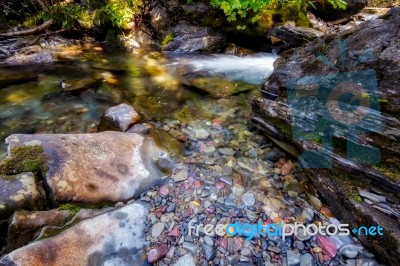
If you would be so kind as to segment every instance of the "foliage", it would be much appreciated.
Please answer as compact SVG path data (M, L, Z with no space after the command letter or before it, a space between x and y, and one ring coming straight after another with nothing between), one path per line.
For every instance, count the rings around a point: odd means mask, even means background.
M211 5L222 10L225 14L228 21L234 21L246 18L251 24L260 24L265 26L270 25L274 22L274 17L282 22L291 20L302 26L307 26L308 22L307 15L307 9L310 7L315 7L314 3L323 1L336 9L346 9L346 2L343 0L210 0ZM246 27L242 25L238 25L237 29L245 29Z
M168 33L164 38L161 44L162 49L163 48L169 43L174 40L175 37L173 33Z
M71 1L56 2L45 7L27 17L24 23L25 26L31 26L36 25L51 18L57 22L65 29L81 28L86 29L91 29L95 27L100 27L109 24L122 30L132 28L134 20L135 21L140 17L143 5L143 0L94 0L88 1L86 5L77 4Z

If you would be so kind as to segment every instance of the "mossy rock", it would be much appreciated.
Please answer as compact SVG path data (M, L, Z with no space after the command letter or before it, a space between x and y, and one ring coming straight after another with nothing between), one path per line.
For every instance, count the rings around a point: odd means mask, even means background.
M43 147L39 145L27 145L15 147L11 149L9 154L0 164L0 175L12 176L16 174L27 172L31 172L39 175L43 177L46 175L48 168L47 164L48 158L44 151Z

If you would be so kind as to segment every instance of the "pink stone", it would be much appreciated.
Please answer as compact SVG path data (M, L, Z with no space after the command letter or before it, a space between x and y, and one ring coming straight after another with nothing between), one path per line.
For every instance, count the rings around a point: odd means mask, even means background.
M169 190L166 186L162 186L159 191L159 192L161 196L165 197L169 194Z
M280 169L287 163L287 160L284 158L280 158L275 164L276 167Z
M148 251L147 255L147 259L149 263L154 263L158 261L164 257L167 254L168 250L168 245L166 244L161 244L159 246Z
M189 181L185 181L182 186L185 191L188 191L189 190L191 186Z
M179 225L177 225L167 234L168 236L179 237L180 235Z
M215 185L215 187L219 190L221 190L225 188L225 184L222 182L217 182Z
M207 208L205 211L209 214L213 214L214 213L214 209L210 208Z
M243 247L243 239L239 237L235 237L233 238L234 240L234 251L238 251L242 249Z
M331 258L335 257L335 256L337 252L337 248L335 243L329 239L318 234L317 239L318 244L326 255L327 255Z
M222 123L221 119L217 118L215 119L214 119L212 123L213 125L214 126L219 127L223 124Z
M196 188L200 188L201 186L201 182L197 180L193 182L193 187Z
M199 151L200 153L204 153L205 149L206 151L207 145L205 143L201 142L199 142Z
M283 165L281 169L282 172L281 172L283 176L288 175L292 172L293 166L289 163L287 163Z
M219 245L225 249L226 250L227 250L228 244L228 242L226 238L222 238L220 241Z

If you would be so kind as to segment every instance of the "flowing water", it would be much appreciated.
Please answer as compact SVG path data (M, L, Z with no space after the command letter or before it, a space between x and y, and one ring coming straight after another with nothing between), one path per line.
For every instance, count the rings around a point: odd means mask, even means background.
M109 107L123 102L130 104L144 115L146 120L159 121L167 119L177 119L186 122L198 119L211 119L220 116L222 110L240 106L243 112L249 113L249 101L252 96L258 93L258 89L265 78L269 76L273 69L273 63L277 56L270 54L258 54L241 57L229 55L172 55L149 54L143 57L138 57L116 52L98 50L83 53L76 57L56 64L16 68L0 68L0 125L1 157L5 156L4 139L11 134L18 133L71 133L94 132L103 112ZM78 90L65 92L59 87L60 80L65 80Z

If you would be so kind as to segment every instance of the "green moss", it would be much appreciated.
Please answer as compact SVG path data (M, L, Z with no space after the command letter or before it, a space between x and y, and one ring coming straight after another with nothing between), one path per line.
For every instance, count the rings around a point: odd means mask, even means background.
M25 172L30 172L41 175L43 177L45 176L48 170L47 164L48 158L44 151L42 146L38 145L28 145L16 147L11 149L10 153L7 158L3 160L0 164L0 175L13 175Z
M65 204L63 204L58 207L59 210L66 210L70 211L70 214L67 220L68 221L70 221L81 209L82 208L74 204L68 203Z
M400 176L399 172L397 172L388 168L381 164L376 164L372 166L372 168L378 171L384 175L395 181L396 181L400 180Z
M290 137L292 134L291 126L287 124L281 120L277 118L269 117L266 119L273 125L282 133L288 137Z
M175 37L173 33L168 33L164 38L162 41L161 46L163 48L169 43L173 41Z
M333 177L336 183L340 184L340 186L344 189L347 196L357 202L361 202L363 201L359 194L358 189L362 185L360 180L350 176L351 175L344 175L336 176L338 175L333 175Z

